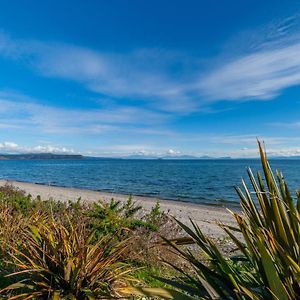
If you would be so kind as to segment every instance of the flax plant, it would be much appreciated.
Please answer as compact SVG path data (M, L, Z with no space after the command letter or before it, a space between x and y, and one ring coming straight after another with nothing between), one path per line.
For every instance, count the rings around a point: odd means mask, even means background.
M119 288L127 285L131 278L129 274L132 270L127 264L122 261L121 257L126 248L126 241L119 243L113 242L111 237L105 235L95 242L93 236L87 229L84 222L79 220L78 224L74 224L69 220L63 222L53 219L49 219L36 226L31 226L23 232L23 236L22 243L19 248L10 249L13 251L12 258L16 271L7 276L18 279L0 292L10 300L17 299L76 299L80 300L93 299L111 299L119 296Z
M198 254L181 246L182 239L169 241L165 239L165 243L171 246L176 253L191 265L192 270L186 271L177 266L172 267L178 271L178 277L170 279L166 278L159 278L165 283L169 284L170 289L132 288L123 289L124 294L134 294L160 297L166 299L217 299L260 300L264 299L281 300L289 300L300 299L300 194L296 192L296 199L294 199L282 174L277 171L274 175L268 161L267 156L262 144L258 142L261 161L264 177L258 171L256 178L250 168L248 172L250 187L242 180L242 188L235 188L240 199L241 213L231 212L236 221L236 227L230 227L223 224L219 224L224 230L237 250L229 257L224 256L213 241L203 233L196 223L192 221L190 227L178 222L193 243L197 245ZM182 244L186 244L186 238Z

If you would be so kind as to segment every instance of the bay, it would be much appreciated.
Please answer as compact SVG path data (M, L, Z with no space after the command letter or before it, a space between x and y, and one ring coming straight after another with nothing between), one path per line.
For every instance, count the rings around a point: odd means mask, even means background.
M234 189L235 185L240 185L241 177L247 179L246 167L251 167L254 172L260 170L260 161L255 159L220 159L194 160L161 160L155 159L151 160L133 159L83 159L81 160L6 160L0 161L0 178L58 186L71 187L145 196L196 203L220 205L218 204L237 204L239 200ZM294 159L278 159L270 161L272 167L283 171L292 192L300 188L300 160Z

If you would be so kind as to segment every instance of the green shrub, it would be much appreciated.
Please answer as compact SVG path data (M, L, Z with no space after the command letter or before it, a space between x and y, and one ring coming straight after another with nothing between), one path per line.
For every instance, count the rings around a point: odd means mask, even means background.
M145 228L151 231L157 231L158 228L156 224L157 220L155 218L158 218L158 213L159 212L155 211L155 217L154 216L153 209L149 214L141 215L137 215L142 211L142 206L136 204L130 196L127 202L123 203L120 201L116 201L113 199L108 203L100 201L92 204L92 206L87 212L87 214L90 219L90 225L93 230L95 230L97 235L106 234L113 234L118 237L124 237L130 231L135 230L138 228Z
M7 205L11 206L14 210L19 211L23 213L26 213L33 207L31 195L26 195L25 191L19 189L9 184L5 184L5 185L0 187L0 205Z

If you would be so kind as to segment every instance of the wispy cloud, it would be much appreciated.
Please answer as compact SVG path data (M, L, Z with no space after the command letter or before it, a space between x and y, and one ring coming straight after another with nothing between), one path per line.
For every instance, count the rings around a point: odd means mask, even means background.
M110 97L119 98L125 97L143 101L149 106L155 107L161 110L183 113L193 111L197 104L189 94L192 89L190 82L194 67L197 63L194 58L189 58L183 54L156 48L146 49L138 49L120 53L116 52L112 53L103 52L68 44L25 40L14 40L2 33L0 37L0 55L26 64L43 76L53 77L77 81L90 90Z
M241 101L256 99L261 100L270 99L279 95L283 89L300 84L300 50L299 25L299 16L296 15L264 27L262 31L251 35L248 42L242 39L243 48L238 53L231 51L235 55L231 57L222 52L220 57L210 58L210 63L215 66L209 70L204 67L202 58L170 50L154 48L146 49L137 49L125 52L108 52L90 49L74 45L52 42L46 42L31 40L16 40L3 33L0 36L0 55L4 56L22 63L33 69L41 75L46 76L72 80L82 84L88 89L105 96L115 98L120 102L124 98L143 101L145 106L178 114L182 114L204 109L212 103L220 100ZM247 37L251 34L244 33ZM238 40L233 43L238 45Z
M214 65L211 70L199 77L200 91L206 96L209 101L224 100L238 101L253 100L265 100L274 98L282 93L284 89L300 84L300 60L299 56L300 44L300 15L298 13L289 17L274 21L256 30L243 32L230 42L224 53L222 53Z
M280 94L283 89L300 84L300 59L299 55L300 47L300 42L287 46L283 46L279 49L263 51L263 50L249 55L243 56L217 68L202 79L200 84L201 90L210 100L214 100L218 99L229 100L270 99Z
M14 93L0 92L0 119L1 117L0 127L5 128L23 128L23 130L38 130L45 133L66 134L84 134L97 135L107 132L120 132L124 131L137 133L147 135L170 135L170 131L163 129L163 124L171 117L167 114L161 113L137 107L122 106L88 109L70 109L47 105L39 104L36 100L18 93Z
M296 121L292 122L275 122L268 124L275 127L287 128L294 129L299 129L300 127L300 121Z
M257 148L243 148L241 149L223 152L219 152L214 155L218 156L229 156L233 158L259 158L259 154ZM267 152L268 157L276 158L283 157L291 157L300 156L300 147L296 147L276 148L268 147Z
M296 143L300 143L300 137L296 136L289 137L287 136L268 136L264 135L262 136L259 134L246 134L242 135L219 135L208 137L208 138L211 142L224 144L225 145L242 145L247 146L252 145L250 146L256 145L257 141L257 139L262 140L268 145L272 146L277 145L286 146L286 144Z

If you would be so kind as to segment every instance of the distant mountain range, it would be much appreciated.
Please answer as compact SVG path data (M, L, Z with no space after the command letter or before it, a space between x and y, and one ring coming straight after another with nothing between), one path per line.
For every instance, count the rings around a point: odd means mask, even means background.
M29 153L27 154L0 154L0 160L40 160L46 159L44 160L55 159L83 159L84 157L85 156L74 154L63 154L43 153Z
M286 160L284 159L295 160L299 160L300 158L300 156L296 155L298 156L269 156L269 159L281 159Z
M75 160L86 159L106 159L104 160L110 159L114 160L115 159L132 159L155 160L213 160L226 160L235 159L229 156L221 157L213 157L205 155L203 156L181 155L173 155L175 156L170 155L160 156L142 155L136 154L138 155L129 155L125 157L95 157L85 156L78 154L65 154L43 153L27 153L25 154L0 154L0 160L40 160L71 159ZM296 160L300 160L300 156L270 156L269 159L290 160L292 159ZM253 158L239 158L242 159L253 159ZM254 158L255 160L259 158Z
M160 156L142 155L128 155L130 156L122 157L124 159L159 159L168 160L185 159L189 160L196 159L194 160L205 159L231 159L231 157L219 157L201 156L183 155L170 155Z

